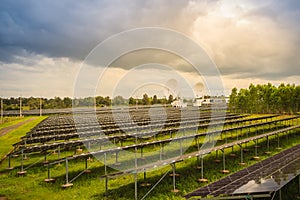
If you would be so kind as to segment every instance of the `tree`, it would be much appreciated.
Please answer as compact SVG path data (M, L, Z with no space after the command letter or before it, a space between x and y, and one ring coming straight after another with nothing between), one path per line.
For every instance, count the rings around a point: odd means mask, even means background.
M152 104L158 104L158 100L156 95L154 95L152 100Z
M107 96L104 98L104 102L106 106L110 106L112 102L111 101L110 97L108 96Z
M129 105L136 105L136 100L132 97L130 97L129 100Z
M238 88L234 87L231 92L230 96L229 97L229 107L230 109L235 111L236 113L237 103L237 89Z
M105 106L109 106L111 105L111 101L109 96L106 97L98 96L96 98L96 106L101 107Z
M257 94L257 90L256 86L255 86L251 83L249 87L249 95L248 95L245 97L249 107L250 113L257 112L257 102L258 98Z
M29 99L28 97L27 104L28 105L30 110L35 109L39 109L39 99L32 97L30 97Z
M250 108L249 110L249 91L246 89L241 89L238 94L238 99L237 106L241 113L242 112L249 112Z
M174 98L173 95L170 94L168 99L167 103L169 103L169 104L173 102Z
M126 105L126 100L121 96L117 96L112 100L112 104L115 105Z
M282 83L277 87L273 86L270 82L266 85L255 85L251 84L248 89L242 89L237 93L237 89L233 87L230 97L230 102L229 106L230 108L234 107L238 108L240 112L273 113L294 113L299 112L300 102L300 86L297 86L288 84L286 85Z
M68 97L64 97L63 102L64 107L67 108L71 108L72 106L72 99Z
M150 101L148 95L145 93L143 96L143 100L142 98L143 105L149 105L150 103Z
M263 85L262 88L263 102L263 106L265 109L266 113L270 113L271 112L272 96L273 92L274 94L275 87L270 83L266 84L268 85Z

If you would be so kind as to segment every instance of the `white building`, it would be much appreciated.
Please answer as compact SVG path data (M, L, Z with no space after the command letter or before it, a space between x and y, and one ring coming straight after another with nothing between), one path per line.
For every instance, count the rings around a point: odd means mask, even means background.
M180 100L176 100L171 103L172 106L178 108L183 108L187 107L187 103L184 103L183 100L179 99Z
M194 103L193 104L194 107L201 107L202 105L203 99L195 99Z

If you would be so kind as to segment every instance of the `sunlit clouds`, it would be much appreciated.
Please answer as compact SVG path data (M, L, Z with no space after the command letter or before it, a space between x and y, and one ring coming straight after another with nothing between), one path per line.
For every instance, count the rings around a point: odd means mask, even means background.
M87 1L75 2L66 0L57 2L49 1L2 1L0 11L0 95L5 97L16 96L72 96L77 75L84 60L97 45L113 35L135 28L150 27L161 27L176 31L185 35L193 40L204 49L218 68L225 88L225 94L229 94L232 87L247 87L252 82L257 84L270 82L276 85L282 82L300 84L300 59L298 55L300 48L300 2L296 0L270 0L264 1L252 0L236 1L232 0L168 1ZM199 81L199 77L184 60L170 54L161 54L149 51L138 54L129 54L125 57L121 57L113 63L106 72L104 87L98 87L97 94L105 96L110 94L114 88L110 87L131 70L132 66L150 63L157 63L158 65L148 68L146 73L154 75L160 74L166 81L170 79L165 70L157 73L157 66L161 65L169 65L192 86ZM128 86L134 85L140 77L132 78L125 81ZM90 63L91 74L101 65L94 66Z

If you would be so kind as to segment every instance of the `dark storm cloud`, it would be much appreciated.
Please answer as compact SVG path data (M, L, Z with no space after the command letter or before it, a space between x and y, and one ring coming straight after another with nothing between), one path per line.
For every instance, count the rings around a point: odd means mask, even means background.
M154 26L170 28L193 36L195 20L207 17L211 17L210 13L215 11L219 13L219 5L234 2L229 0L221 1L165 1L157 0L151 1L109 0L95 1L91 0L83 1L73 1L69 0L57 1L46 0L42 1L32 0L22 0L18 1L2 0L0 7L0 60L4 63L16 63L26 66L33 66L36 62L32 59L22 59L22 57L33 57L38 54L47 57L66 57L72 60L83 60L96 45L111 35L133 28L147 26ZM255 43L261 35L255 35L248 41L247 32L238 32L236 24L216 23L210 27L218 36L214 38L209 35L213 41L217 41L216 49L212 48L215 54L214 58L223 75L241 74L239 76L277 78L295 75L300 75L300 63L298 55L300 50L300 31L299 27L300 15L300 0L277 0L265 1L255 0L246 2L252 2L253 6L242 14L241 17L255 21L259 24L267 18L269 24L273 22L273 26L260 27L269 33L278 32L277 36L264 42ZM182 67L181 71L189 71L188 67ZM121 62L117 65L126 69L126 63L123 67ZM256 29L255 23L251 28ZM228 33L223 32L230 28ZM266 50L261 46L266 45ZM202 24L200 19L200 29ZM128 58L128 63L132 62ZM241 0L240 4L245 3Z
M20 52L26 51L30 53L41 54L51 57L69 57L75 59L83 59L93 47L106 38L121 31L141 26L162 26L171 27L183 30L180 26L182 21L179 17L181 10L185 8L188 3L187 1L173 1L170 6L170 2L150 1L108 1L47 1L15 1L5 0L1 2L0 11L0 47L1 45L0 57L1 61L10 62L17 62L14 58L15 55L19 55Z
M91 46L92 39L89 32L94 32L86 27L88 22L84 22L81 17L82 16L75 13L81 11L87 13L83 5L76 5L75 7L71 1L45 1L6 1L2 3L0 12L1 18L0 44L3 50L12 57L22 50L52 57L66 57L81 58L83 53L88 51ZM7 58L3 61L10 61L13 59L1 53L1 60Z

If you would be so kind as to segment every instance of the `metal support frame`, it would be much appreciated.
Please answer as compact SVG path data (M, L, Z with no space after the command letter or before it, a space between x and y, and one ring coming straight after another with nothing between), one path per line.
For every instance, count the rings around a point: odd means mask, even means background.
M44 181L47 183L53 182L56 180L52 178L51 179L50 172L50 164L47 164L47 177Z
M242 128L240 128L240 132L241 138L243 136L242 132ZM239 139L239 135L237 135L237 142Z
M137 171L135 171L134 176L135 184L134 182L135 188L135 195L134 199L137 200L138 200L138 182L137 184L138 180L138 176Z
M73 184L69 182L69 171L68 160L66 157L65 161L66 169L66 184L62 185L61 187L63 188L67 188L73 186Z
M27 157L27 155L28 154L24 153L24 160L25 160L29 159ZM25 149L27 144L26 140L25 139L24 144Z
M280 133L276 134L277 138L277 148L275 149L279 150L283 148L280 147L280 143L279 134Z
M146 182L146 169L144 169L143 176L143 183L140 185L143 187L147 187L151 185L151 184Z
M256 140L258 139L254 140L255 144L255 156L251 157L255 160L259 160L260 158L258 155L258 147L257 143L258 145L258 140Z
M199 156L196 156L197 161L196 164L195 168L198 169L202 168L200 167L202 166L199 166L200 161L199 157L200 159L200 153ZM196 139L196 145L199 153L200 151L200 146L199 137L194 138Z
M258 156L258 140L256 138L255 143L255 156Z
M14 167L11 166L11 155L9 155L8 158L8 166L7 170L12 170Z
M161 143L160 146L161 144L160 155L160 161L162 161L164 153L164 144Z
M182 143L182 139L180 139L180 156L184 155L183 154Z
M24 171L23 160L24 162L24 151L22 148L21 153L21 168L19 172L16 173L19 175L23 175L27 173L28 172Z
M226 161L225 150L223 149L221 149L222 153L223 161L223 170L220 170L221 173L229 173L229 170L226 170Z
M21 154L21 173L23 170L23 160L24 158L23 153L23 149L21 152L22 156Z
M118 160L119 152L117 150L115 156L116 156L115 159L115 163L114 164L115 166L119 166L121 163L118 162Z
M61 152L60 147L59 145L57 150L59 151L57 151L58 159L59 160L60 158L60 154ZM61 165L59 161L58 163L57 165L60 166Z
M247 149L248 145L248 143L246 141L244 151L249 151L249 149ZM249 137L250 129L250 127L249 127L246 135L247 139Z
M264 153L268 154L271 154L270 149L270 145L269 136L267 136L266 138L267 142L266 140L267 144L267 151Z
M135 196L134 194L135 198L133 199L138 200L138 185L137 181L138 183L137 169L138 165L137 160L137 147L135 147L135 168L134 175L135 185L134 183L135 187Z
M85 168L84 172L87 173L91 173L91 170L88 169L88 164L89 158L86 159L85 157Z
M60 159L60 146L58 146L58 159Z
M48 163L47 168L48 171L47 176L49 180L50 178L50 165Z
M241 158L240 159L240 163L238 164L242 165L246 165L245 161L244 163L243 152L243 148L242 144L239 144L240 150L240 154Z
M171 163L172 169L173 184L173 189L171 191L175 193L179 192L178 188L177 190L176 187L176 170L175 163Z
M215 162L217 163L221 162L218 158L218 150L216 150L216 157Z
M285 131L286 141L287 143L288 141L289 137L288 139L289 131L287 131L286 133Z
M234 152L234 146L231 147L231 152L230 156L233 157L237 156L236 155Z
M91 149L91 145L89 140L88 145L88 151L89 153ZM115 141L114 140L114 142L115 142Z
M227 136L225 135L227 135L225 130L224 134L225 134L224 138L225 136L225 142L227 145L228 141Z
M45 152L44 155L44 159L43 164L48 164L47 157L47 152Z
M223 134L221 130L220 137L221 142L223 139Z
M104 155L104 168L105 182L105 196L108 196L108 183L107 168L107 163L106 165L107 156L105 152Z
M143 146L141 146L140 150L141 148L140 152L140 156L142 156L139 158L143 159L144 158L143 155Z
M201 178L197 180L200 182L207 182L208 180L204 178L204 167L203 156L201 153L200 157L201 165Z
M69 178L68 180L69 177L68 174L69 176L68 171L68 159L67 158L65 159L66 165L66 184L70 183L69 182Z
M258 128L259 127L255 126L255 131L257 137L258 134Z

